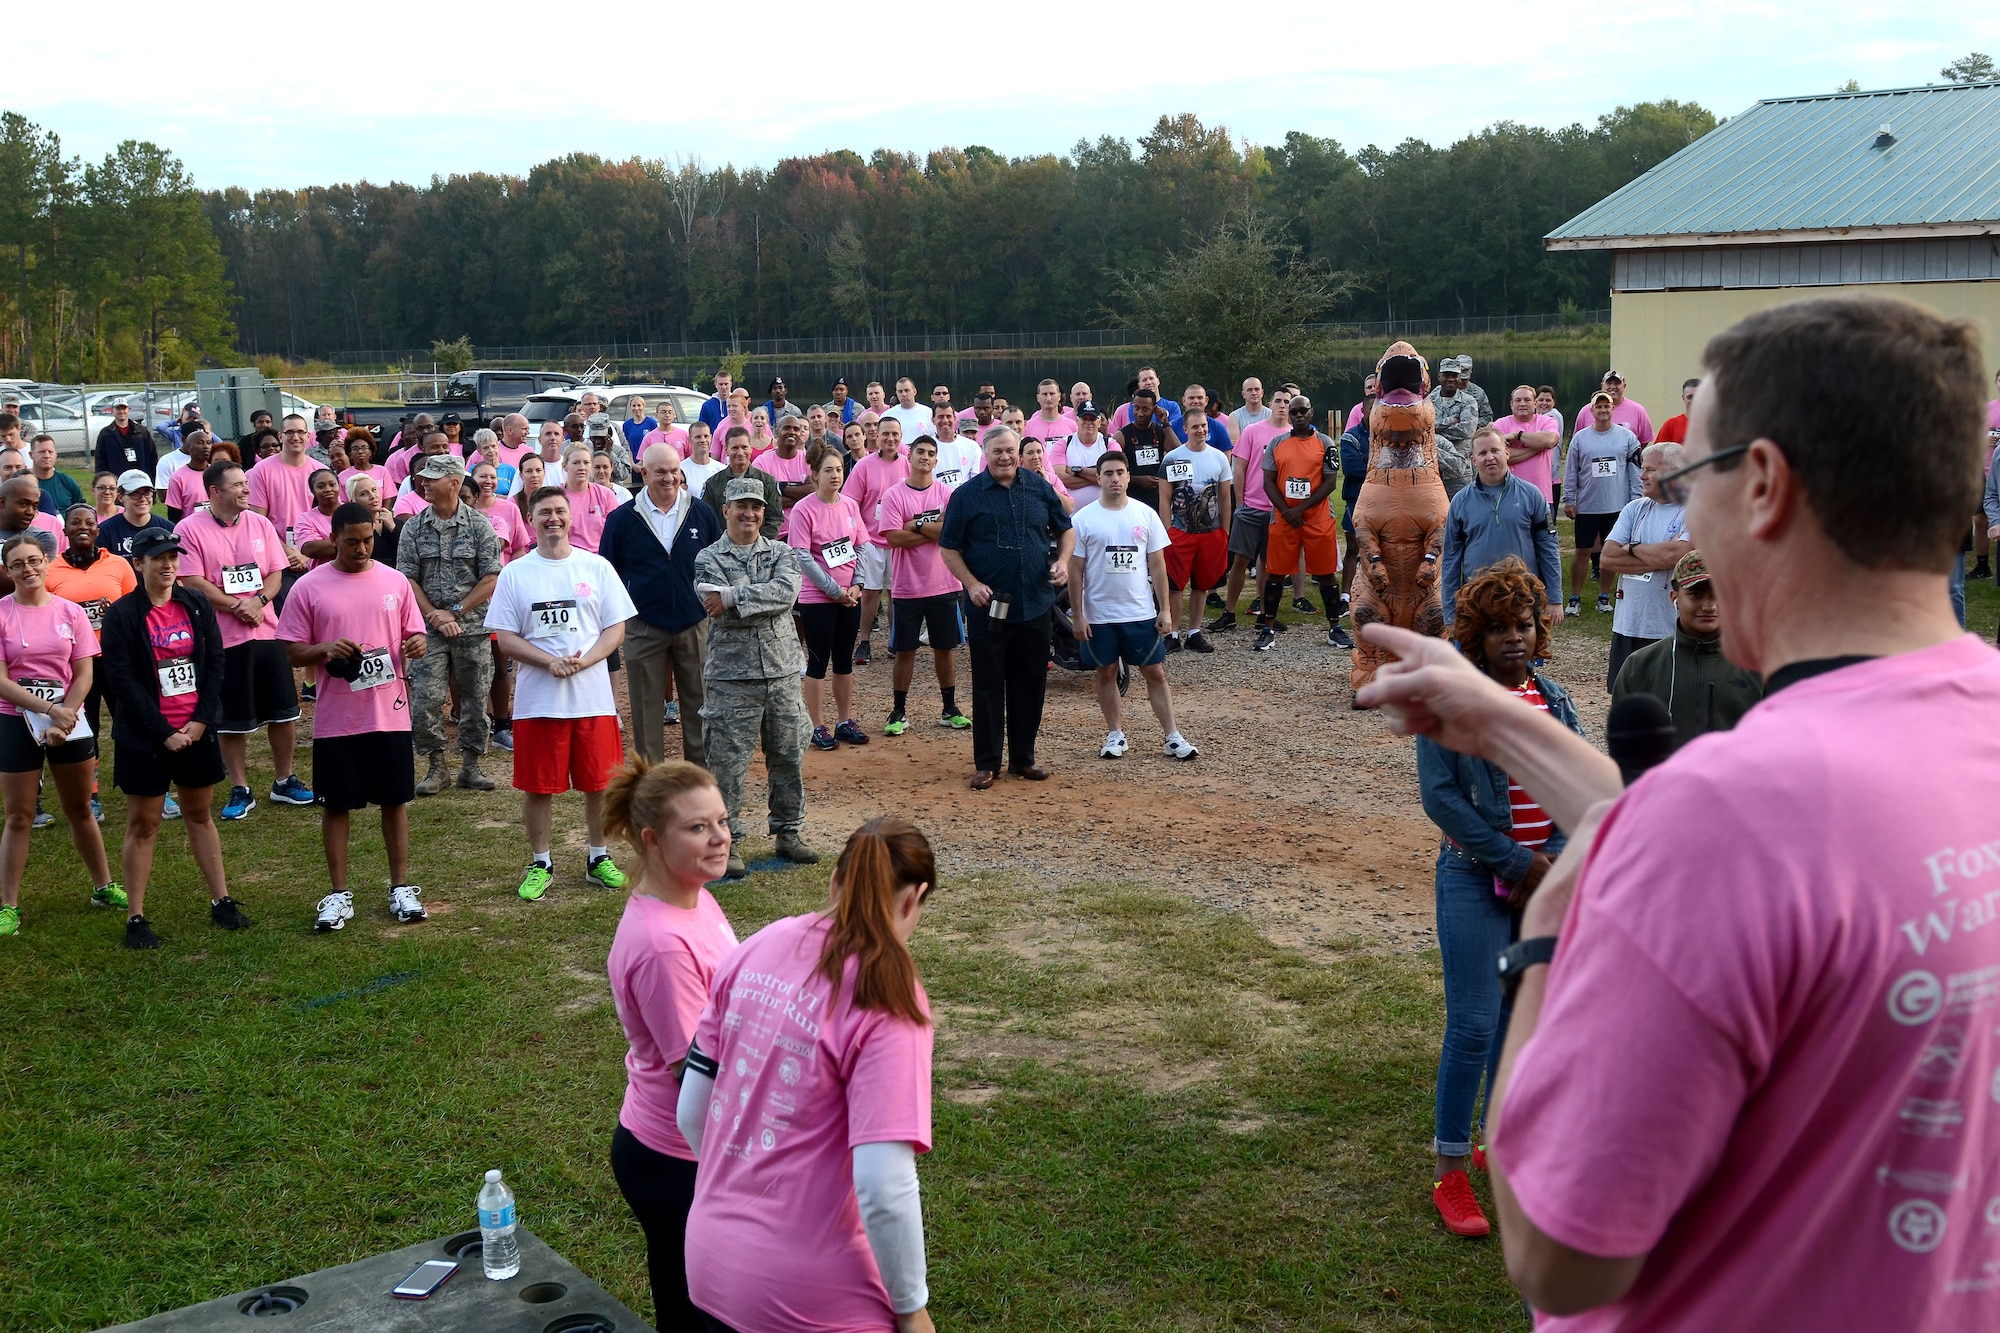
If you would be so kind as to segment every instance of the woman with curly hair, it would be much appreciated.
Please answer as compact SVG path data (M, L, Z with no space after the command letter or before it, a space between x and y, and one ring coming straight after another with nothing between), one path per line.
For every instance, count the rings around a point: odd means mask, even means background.
M1417 759L1423 809L1443 833L1435 874L1437 932L1443 960L1446 1022L1437 1076L1434 1128L1436 1175L1433 1200L1448 1230L1460 1235L1484 1236L1491 1230L1468 1181L1467 1167L1484 1168L1484 1153L1473 1143L1482 1074L1490 1097L1509 1016L1495 967L1497 956L1517 937L1521 909L1566 843L1566 835L1518 784L1491 762L1452 751L1421 735L1417 740ZM1511 556L1471 578L1457 593L1453 636L1461 653L1499 684L1581 734L1574 705L1559 684L1534 672L1530 663L1549 654L1546 589L1518 558Z

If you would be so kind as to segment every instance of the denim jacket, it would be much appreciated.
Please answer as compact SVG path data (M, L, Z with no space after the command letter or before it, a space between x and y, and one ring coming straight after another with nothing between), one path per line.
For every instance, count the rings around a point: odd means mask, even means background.
M1423 809L1446 837L1458 843L1458 851L1504 881L1515 884L1527 873L1534 850L1513 840L1508 777L1502 769L1486 760L1453 752L1426 737L1417 737L1417 763ZM1531 676L1554 717L1581 736L1575 705L1562 687L1536 672ZM1556 827L1541 851L1552 858L1560 854L1567 841L1567 833Z

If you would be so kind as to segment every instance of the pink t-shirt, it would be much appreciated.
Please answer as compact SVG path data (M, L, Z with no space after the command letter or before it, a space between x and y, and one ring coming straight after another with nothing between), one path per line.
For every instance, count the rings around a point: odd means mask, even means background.
M892 582L897 598L921 598L960 593L962 586L943 563L940 546L935 541L916 547L890 547ZM891 487L881 498L880 514L882 530L900 529L920 514L931 514L940 519L954 487L934 479L928 488L916 490L905 480Z
M391 513L395 517L412 516L430 507L430 502L425 494L413 490L403 493L396 498Z
M855 500L873 545L886 546L886 541L880 536L879 523L880 502L890 488L902 482L908 471L907 454L901 453L893 460L884 459L879 453L872 453L854 465L843 487L844 493Z
M503 551L503 562L535 546L534 538L517 506L509 500L496 498L491 507L482 509L473 504L473 509L487 519L502 543Z
M207 490L202 469L190 467L182 467L172 475L168 482L164 499L165 505L185 517L199 507L207 503Z
M302 548L307 542L331 540L331 515L321 513L316 506L309 506L294 518L291 532L292 542L295 547ZM311 567L316 568L323 564L329 563L329 559L311 558Z
M529 453L537 451L538 446L533 441L525 442L518 446L509 446L503 441L496 446L496 456L500 465L517 469L522 458L526 457Z
M852 588L858 568L859 550L870 542L870 533L853 498L837 493L832 504L824 503L816 492L799 500L789 513L786 540L801 553L800 559L813 559L842 588ZM828 604L832 600L809 578L801 577L800 604Z
M381 493L385 495L392 494L401 481L392 482L389 478L386 469L378 464L365 469L350 468L338 474L341 497L344 503L348 496L348 484L351 478L364 473L374 479Z
M570 504L571 520L569 539L572 546L591 553L598 551L604 527L609 515L619 504L616 494L607 486L592 481L582 493L565 490Z
M816 913L776 921L744 943L717 970L694 1043L719 1066L688 1225L685 1258L691 1297L699 1308L743 1333L809 1329L817 1333L882 1333L896 1324L860 1218L852 1181L852 1148L873 1142L909 1142L921 1153L931 1148L931 1075L933 1028L851 1005L855 960L850 957L837 992L816 971L829 923ZM928 1016L929 1003L919 987L919 1007Z
M1520 431L1526 433L1555 433L1558 438L1558 446L1538 453L1521 463L1511 465L1512 473L1537 487L1545 500L1553 501L1553 465L1561 453L1560 442L1563 425L1556 414L1536 414L1524 425L1510 413L1492 423L1505 436Z
M2000 1329L2000 1029L2000 868L1993 799L2000 735L1966 721L2000 705L2000 654L1971 636L1807 678L1766 697L1731 731L1700 736L1633 786L1602 827L1562 930L1537 1031L1521 1051L1491 1148L1528 1216L1554 1239L1595 1256L1650 1255L1632 1290L1618 1303L1539 1327L1566 1330L1869 1329Z
M388 478L388 489L398 487L409 477L417 462L423 455L419 447L413 446L407 450L398 449L392 442L392 451L382 466ZM446 451L462 460L465 456L463 444L448 444Z
M1612 423L1627 426L1639 440L1641 444L1650 444L1654 437L1654 430L1646 409L1635 400L1628 396L1612 408ZM1577 414L1574 430L1581 430L1594 427L1594 416L1590 405L1586 404Z
M1351 407L1346 419L1344 430L1351 430L1363 420L1365 403L1357 403Z
M685 428L677 425L670 427L657 427L642 436L640 452L654 445L663 443L671 445L686 456L688 432Z
M1251 425L1233 445L1232 452L1235 457L1244 460L1246 464L1242 503L1248 507L1266 512L1275 512L1264 488L1262 461L1265 446L1273 437L1290 433L1289 421L1280 422L1273 419Z
M680 1081L672 1067L683 1061L708 998L711 978L738 942L722 908L706 889L701 890L694 910L678 908L646 893L629 894L610 949L607 966L616 1011L627 1038L627 1086L618 1121L650 1149L689 1162L696 1158L675 1123Z
M1068 442L1076 433L1075 418L1065 410L1054 423L1044 420L1038 411L1030 415L1023 428L1023 437L1045 441L1044 457L1053 469L1066 466L1066 450Z
M48 604L32 607L20 604L12 594L0 599L0 661L9 679L22 686L31 681L53 683L59 696L66 694L74 678L74 662L98 655L98 641L89 624L87 613L80 604L52 596ZM19 707L0 698L0 715L21 716Z
M225 526L206 508L186 514L175 528L185 550L179 565L180 577L199 576L233 597L264 591L264 579L289 567L281 539L269 519L245 509L232 524ZM221 642L226 649L248 641L273 639L276 613L266 606L262 622L251 627L229 614L217 611Z
M309 458L303 458L297 467L289 466L281 454L257 462L248 473L250 506L263 510L281 536L290 528L298 511L312 507L310 479L314 472L321 470L320 465Z
M752 467L764 472L782 485L793 485L810 481L810 472L803 449L799 450L789 459L782 458L774 448L765 450L753 456ZM786 504L778 535L781 540L789 536L791 515L798 501Z
M409 580L394 567L374 560L360 573L346 573L331 564L309 571L293 585L275 633L280 640L296 643L322 643L347 637L363 647L363 674L352 683L331 675L323 662L315 671L317 690L314 736L329 738L381 732L403 732L412 729L402 647L403 638L425 632Z
M66 530L61 519L38 510L29 523L30 528L49 532L53 536L55 552L59 555L67 550L69 545Z

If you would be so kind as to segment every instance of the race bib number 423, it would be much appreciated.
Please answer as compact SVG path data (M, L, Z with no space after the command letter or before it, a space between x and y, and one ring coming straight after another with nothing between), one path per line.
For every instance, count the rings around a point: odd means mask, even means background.
M535 637L563 636L581 634L581 626L578 605L574 598L531 603L531 618Z

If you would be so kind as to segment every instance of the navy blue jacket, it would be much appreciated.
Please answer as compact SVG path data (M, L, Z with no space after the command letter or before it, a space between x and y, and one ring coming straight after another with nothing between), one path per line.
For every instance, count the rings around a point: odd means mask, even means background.
M609 514L600 540L599 553L620 576L641 620L668 633L677 635L706 619L706 613L694 589L695 555L724 534L723 527L712 509L699 498L692 496L670 554L662 545L644 515L638 511L638 495Z
M1422 804L1427 816L1477 864L1508 883L1518 883L1530 867L1534 850L1512 839L1512 811L1507 773L1487 760L1448 750L1425 736L1417 737L1417 761ZM1531 675L1554 717L1581 736L1575 705L1563 688L1539 672ZM1566 847L1567 833L1556 827L1541 851L1553 859Z

